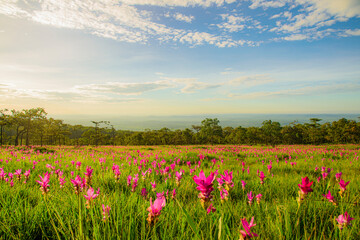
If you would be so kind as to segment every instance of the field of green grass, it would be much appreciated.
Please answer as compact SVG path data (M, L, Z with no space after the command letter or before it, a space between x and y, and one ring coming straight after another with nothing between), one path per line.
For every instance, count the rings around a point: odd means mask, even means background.
M248 239L360 239L360 145L308 146L279 146L275 148L255 146L224 146L84 147L73 147L23 148L5 147L0 149L0 239L239 239ZM198 178L202 170L210 184L204 183L208 196L199 199L199 185L193 180ZM302 195L303 200L299 201L300 185L306 176L312 182ZM150 198L154 201L165 201L166 205L154 207L160 212L150 214ZM246 232L243 225L245 218L249 224L253 216L255 225L250 227L252 232ZM248 195L251 191L254 196L262 194L259 204L255 197L250 205ZM81 179L77 194L75 190L76 176ZM334 198L332 203L324 195L330 191ZM348 183L340 194L340 182ZM218 189L228 189L227 194L223 191L223 200ZM230 174L226 182L222 183L225 178L225 170ZM90 196L93 188L93 198L88 203L86 197ZM207 212L208 207L211 202L214 211ZM181 180L176 177L176 172L182 172ZM103 207L109 206L110 210L105 213ZM349 217L341 220L346 211ZM260 176L265 175L262 184ZM243 189L242 180L247 184ZM151 187L155 180L156 188ZM200 201L205 200L204 208ZM149 213L153 218L149 222ZM172 195L175 188L176 196ZM250 233L256 233L258 238Z

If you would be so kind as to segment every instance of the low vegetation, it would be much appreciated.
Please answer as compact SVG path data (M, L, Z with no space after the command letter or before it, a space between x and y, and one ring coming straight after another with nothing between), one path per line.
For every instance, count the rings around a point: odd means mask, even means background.
M360 239L360 176L359 145L303 146L299 145L270 147L227 145L203 145L199 146L112 146L92 147L54 146L19 148L10 146L0 148L0 239L252 239Z

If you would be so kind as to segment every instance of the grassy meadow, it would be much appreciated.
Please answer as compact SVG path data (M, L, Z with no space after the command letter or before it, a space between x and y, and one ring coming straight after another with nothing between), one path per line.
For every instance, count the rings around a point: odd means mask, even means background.
M258 235L255 239L360 239L360 145L296 146L279 146L275 147L215 145L213 146L93 147L40 147L24 148L4 147L0 149L0 239L238 239L243 235L239 232L244 229L242 220L250 221L253 216L255 225L250 230ZM198 186L193 178L199 175L202 170L207 178L213 172L214 179L207 190L211 192L206 207L202 207ZM150 197L154 201L159 198L166 199L166 203L149 224L149 215ZM310 179L312 191L305 192L303 200L299 201L299 185L306 176ZM344 224L341 231L337 218L346 213L354 219ZM231 176L227 179L230 183L217 183L226 170ZM49 186L41 189L41 181L44 177L48 173ZM340 195L339 179L349 183ZM84 195L88 196L91 189L95 190L94 197L88 203ZM254 198L250 205L248 195L251 191L254 196L261 194L261 199ZM83 185L75 191L75 182L77 175ZM329 191L334 198L332 203L324 197ZM226 189L228 193L222 196L219 189ZM209 214L207 207L211 202L213 209ZM177 178L176 172L182 172L181 179ZM109 206L110 210L104 211L103 207ZM261 182L260 176L265 176ZM249 235L243 239L250 239Z

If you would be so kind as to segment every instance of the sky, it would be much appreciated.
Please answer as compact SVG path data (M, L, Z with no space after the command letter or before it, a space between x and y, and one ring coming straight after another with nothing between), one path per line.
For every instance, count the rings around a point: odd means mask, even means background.
M0 109L24 109L43 106L50 115L81 115L148 116L251 113L291 114L304 113L360 113L360 0L136 0L0 0Z

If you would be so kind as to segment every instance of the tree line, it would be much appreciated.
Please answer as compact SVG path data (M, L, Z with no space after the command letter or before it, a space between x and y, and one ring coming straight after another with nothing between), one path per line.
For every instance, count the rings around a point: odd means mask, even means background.
M224 127L220 126L220 121L216 118L207 118L202 121L200 125L192 125L191 127L184 129L171 130L167 128L162 128L159 130L153 130L147 129L143 131L118 130L108 121L91 121L95 126L70 125L63 122L63 120L48 118L45 109L41 108L32 108L30 109L16 110L0 109L0 145L28 146L33 145L153 145L179 145L202 144L244 144L249 145L262 144L274 146L280 144L327 144L360 143L360 122L343 118L333 122L320 124L321 119L315 118L311 118L308 123L301 124L296 121L284 126L277 122L271 120L267 120L263 122L261 127Z

